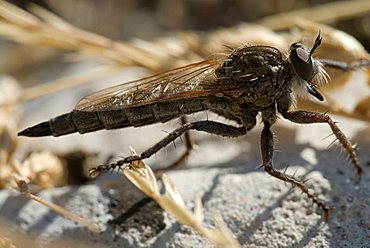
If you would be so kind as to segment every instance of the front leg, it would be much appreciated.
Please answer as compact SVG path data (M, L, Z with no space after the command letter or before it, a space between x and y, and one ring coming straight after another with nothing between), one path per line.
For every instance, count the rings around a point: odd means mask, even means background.
M296 186L301 189L301 191L307 195L309 199L310 199L320 207L323 211L323 215L324 219L327 219L328 215L329 208L323 203L313 194L308 190L304 183L297 178L286 174L277 170L273 166L273 154L274 148L273 135L270 128L271 124L265 120L264 124L264 128L261 135L261 153L263 164L262 166L267 173L272 176L278 179Z
M95 177L102 173L101 172L115 169L123 166L131 162L140 160L148 158L172 142L183 134L191 130L196 130L227 137L237 137L246 134L247 128L243 126L239 127L236 127L218 122L212 121L199 121L195 122L189 123L183 125L167 135L167 136L157 143L148 149L143 152L139 155L125 157L125 158L111 164L107 165L103 165L93 168L89 170L90 176Z
M327 123L330 127L336 137L349 156L352 164L357 170L356 174L354 178L358 183L361 177L362 169L359 164L354 148L350 142L332 119L326 114L317 113L313 112L301 111L293 111L289 112L282 112L283 117L293 122L298 123L306 124L317 123Z
M370 60L366 59L361 59L353 61L349 63L344 62L340 61L333 60L327 59L318 59L318 60L324 67L328 67L345 71L348 71L366 67L370 67Z

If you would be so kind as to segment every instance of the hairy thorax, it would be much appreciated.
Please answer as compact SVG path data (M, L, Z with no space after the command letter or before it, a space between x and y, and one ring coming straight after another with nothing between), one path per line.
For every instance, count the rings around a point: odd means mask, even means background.
M289 96L291 92L289 80L292 76L287 74L294 73L291 69L291 65L281 52L275 48L264 46L248 46L234 50L216 71L218 80L222 80L226 83L243 85L243 90L239 90L222 96L228 99L228 106L226 111L230 112L238 117L242 119L255 117L258 112L267 113L272 116L267 118L275 118L276 107L276 103Z

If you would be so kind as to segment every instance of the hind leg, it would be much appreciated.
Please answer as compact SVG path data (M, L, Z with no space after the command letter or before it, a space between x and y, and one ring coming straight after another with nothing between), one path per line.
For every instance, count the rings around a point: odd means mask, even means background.
M186 149L180 157L175 161L173 163L162 169L156 170L155 172L156 176L159 176L168 170L172 170L182 165L186 160L194 149L196 145L194 143L190 132L186 132L183 134L185 145L185 149ZM182 125L186 125L188 123L187 120L186 116L182 116L180 119Z
M167 135L167 136L157 143L148 149L143 152L139 155L135 155L126 157L116 162L112 163L108 165L103 165L93 168L89 171L91 176L94 177L98 176L101 172L110 170L114 170L115 168L119 168L130 163L131 162L145 159L150 157L157 152L175 140L183 134L191 130L196 130L227 137L237 137L246 134L247 130L246 126L237 127L213 121L198 121L196 122L188 123L183 125Z

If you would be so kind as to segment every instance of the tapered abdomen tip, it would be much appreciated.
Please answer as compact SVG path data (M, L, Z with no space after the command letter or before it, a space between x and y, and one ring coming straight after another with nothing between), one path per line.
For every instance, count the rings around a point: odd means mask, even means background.
M49 123L50 122L44 122L31 127L26 129L18 133L18 136L37 137L48 136L53 135L50 128Z

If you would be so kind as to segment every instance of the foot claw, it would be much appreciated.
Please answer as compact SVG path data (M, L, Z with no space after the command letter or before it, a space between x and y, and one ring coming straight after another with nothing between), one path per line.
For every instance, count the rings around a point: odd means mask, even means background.
M89 174L91 178L95 178L99 176L101 174L102 170L101 171L100 166L99 166L97 167L96 167L89 169Z
M362 174L362 170L359 166L357 169L357 171L352 178L351 177L353 183L357 185L358 184L360 183Z

